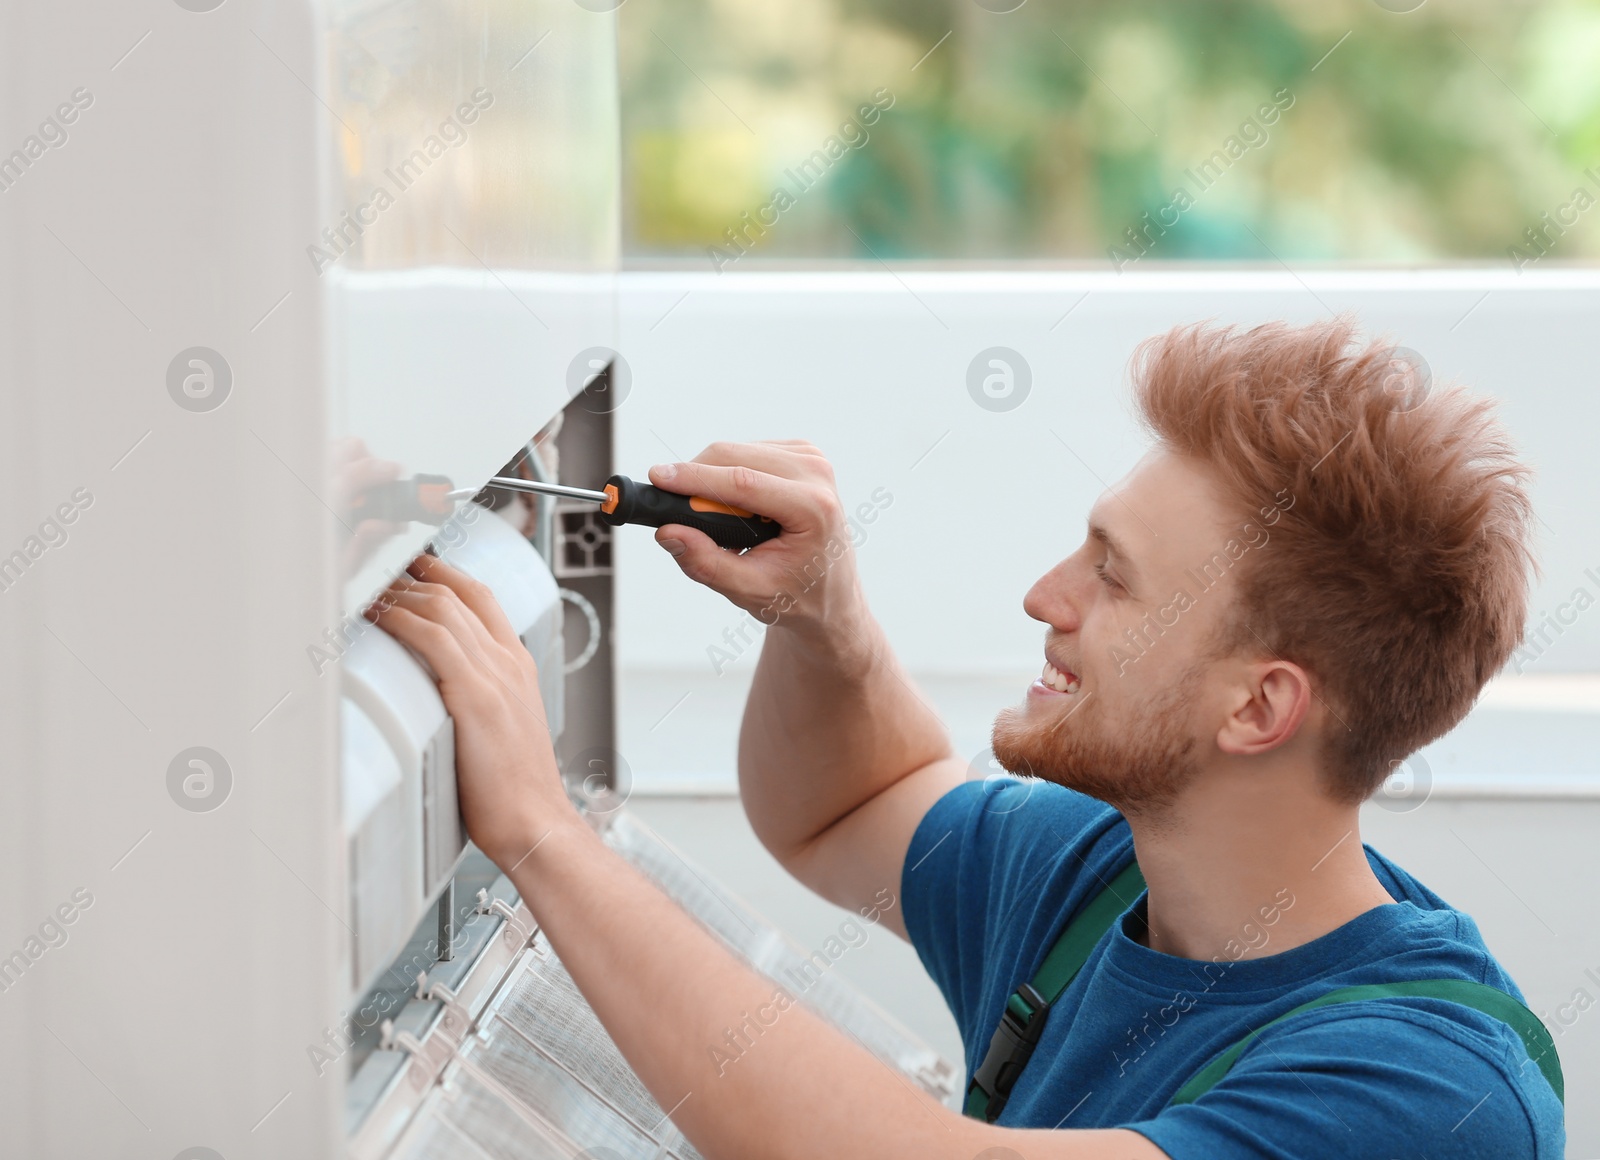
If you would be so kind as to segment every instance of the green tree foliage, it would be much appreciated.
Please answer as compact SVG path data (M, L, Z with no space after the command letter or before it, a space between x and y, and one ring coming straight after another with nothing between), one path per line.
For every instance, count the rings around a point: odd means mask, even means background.
M1600 0L1510 4L1503 0L1431 0L1403 13L1413 0L1031 0L1006 13L1010 0L631 0L621 8L626 246L631 260L742 261L828 259L1032 260L1110 265L1188 260L1556 263L1594 258L1600 239L1585 202L1600 201ZM807 189L789 176L882 89L894 104ZM759 213L781 188L795 199L780 215Z

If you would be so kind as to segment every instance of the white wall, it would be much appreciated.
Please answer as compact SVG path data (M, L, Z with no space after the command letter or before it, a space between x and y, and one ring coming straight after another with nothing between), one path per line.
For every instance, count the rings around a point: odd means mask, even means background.
M1600 277L1578 272L1475 271L1293 274L1286 271L1152 273L890 273L880 269L843 273L632 273L623 276L619 348L633 369L633 391L618 414L617 464L636 476L664 458L692 456L713 439L808 437L833 458L847 502L886 486L895 498L858 554L869 592L896 646L913 670L956 674L1028 672L1037 667L1040 629L1021 613L1020 598L1031 580L1077 545L1092 499L1131 466L1143 445L1126 406L1125 368L1136 342L1186 320L1303 321L1343 310L1423 354L1439 378L1463 382L1502 399L1505 420L1539 474L1534 493L1542 524L1544 575L1533 609L1552 610L1581 584L1600 597L1600 583L1583 577L1585 567L1600 573L1600 479L1589 450L1600 418L1592 340ZM626 667L711 671L706 650L735 619L717 597L688 588L645 531L632 528L621 537L621 663ZM965 378L971 357L988 346L1011 346L1032 365L1032 394L1008 414L983 411L967 394ZM1590 612L1555 641L1528 671L1600 670L1600 612Z

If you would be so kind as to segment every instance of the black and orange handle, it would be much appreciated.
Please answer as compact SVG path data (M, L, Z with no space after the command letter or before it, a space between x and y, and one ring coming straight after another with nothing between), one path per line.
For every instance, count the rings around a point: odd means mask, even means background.
M454 511L455 505L449 495L452 485L450 478L443 475L419 474L412 478L396 480L372 486L355 496L351 504L350 514L356 521L373 520L400 522L417 522L437 526L443 524Z
M600 508L601 520L612 526L631 524L658 527L675 524L701 530L722 548L747 549L780 535L782 528L772 519L712 499L669 492L647 483L640 483L622 475L612 475L603 488L607 498Z

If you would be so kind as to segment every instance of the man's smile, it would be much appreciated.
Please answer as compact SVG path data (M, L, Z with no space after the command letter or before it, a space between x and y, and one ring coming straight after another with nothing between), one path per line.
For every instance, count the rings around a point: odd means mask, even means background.
M1030 688L1030 692L1036 691L1047 696L1076 694L1081 689L1081 680L1074 672L1058 667L1050 661L1046 659L1041 675Z

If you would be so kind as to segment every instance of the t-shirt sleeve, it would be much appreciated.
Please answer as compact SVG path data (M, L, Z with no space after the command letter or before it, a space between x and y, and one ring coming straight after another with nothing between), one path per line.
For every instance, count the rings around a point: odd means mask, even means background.
M1119 815L1106 804L1053 784L1030 780L996 778L963 783L943 796L924 817L912 839L902 871L901 893L908 936L953 1013L970 1056L978 1039L986 1046L999 1002L1045 952L1071 912L1100 890L1108 868L1131 860L1131 839Z
M1218 1157L1282 1160L1304 1157L1443 1156L1489 1160L1560 1160L1565 1146L1561 1104L1509 1028L1485 1019L1481 1031L1439 1013L1390 1001L1383 1015L1345 1008L1306 1013L1280 1029L1265 1031L1218 1084L1193 1103L1168 1107L1152 1119L1124 1125L1150 1139L1173 1160L1213 1160Z

